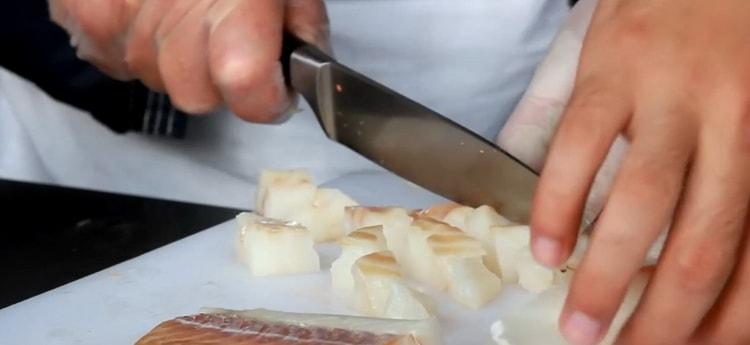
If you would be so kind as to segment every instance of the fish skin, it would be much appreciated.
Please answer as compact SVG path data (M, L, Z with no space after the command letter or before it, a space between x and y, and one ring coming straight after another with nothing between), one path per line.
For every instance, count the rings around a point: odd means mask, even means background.
M405 345L417 344L412 335L380 334L363 331L355 331L342 328L316 327L307 327L290 323L278 322L243 317L239 315L199 313L195 315L183 316L163 322L157 326L135 343L135 345L250 345L258 344L271 345L294 345L298 344L321 345Z

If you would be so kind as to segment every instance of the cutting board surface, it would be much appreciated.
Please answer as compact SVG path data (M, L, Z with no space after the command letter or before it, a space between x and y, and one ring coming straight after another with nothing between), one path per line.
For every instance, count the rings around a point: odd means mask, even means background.
M255 278L235 260L233 243L235 227L234 221L229 221L141 256L109 268L69 284L0 310L0 344L48 345L69 344L132 344L160 322L182 315L195 314L201 307L219 307L231 309L263 308L286 311L349 314L356 314L347 307L346 299L332 291L328 269L338 254L338 248L332 244L317 245L322 261L322 271L315 274ZM439 313L445 344L490 345L490 325L502 315L532 297L515 286L506 286L499 299L478 311L472 311L452 301L445 294L430 292L439 303ZM393 204L414 207L420 207L438 200L412 187L406 188L401 181L373 176L355 176L328 185L342 189L365 204L387 204L394 200ZM380 193L372 193L372 186L379 186ZM4 283L12 283L12 277L4 277ZM398 200L388 197L398 195Z
M316 274L259 278L251 276L234 258L233 247L234 223L227 222L162 248L4 309L0 311L0 344L131 344L160 322L177 316L195 313L202 307L221 307L235 309L265 308L286 311L352 314L343 298L331 290L328 268L339 252L332 244L319 245L324 270ZM504 290L501 298L479 311L471 311L452 301L442 294L436 294L440 310L440 318L446 344L491 344L489 330L491 323L512 306L530 297L511 285Z

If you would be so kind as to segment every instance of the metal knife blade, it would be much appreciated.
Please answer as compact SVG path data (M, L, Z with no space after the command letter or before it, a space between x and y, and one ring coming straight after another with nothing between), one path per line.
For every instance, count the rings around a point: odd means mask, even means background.
M416 184L459 203L475 206L490 205L512 221L528 223L532 199L538 176L524 164L492 143L443 116L346 67L313 46L302 45L292 52L289 62L290 85L308 101L328 137L348 147L387 169Z

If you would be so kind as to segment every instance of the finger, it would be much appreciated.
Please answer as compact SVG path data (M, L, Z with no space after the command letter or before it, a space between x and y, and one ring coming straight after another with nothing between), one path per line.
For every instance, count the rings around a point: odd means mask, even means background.
M623 96L613 87L593 80L586 80L577 85L553 141L535 193L531 223L532 235L532 250L536 259L543 264L550 266L558 266L567 258L574 247L583 209L592 181L618 132L624 127L630 112Z
M735 264L735 256L743 228L750 190L747 173L750 167L745 133L732 125L740 122L728 116L708 124L702 132L686 190L678 207L674 222L654 277L641 302L621 334L621 343L627 344L660 343L685 343L715 302ZM661 327L652 327L658 323Z
M196 114L208 113L219 105L221 100L218 90L213 83L210 73L208 51L208 45L209 29L205 22L205 16L209 9L213 5L214 1L195 1L193 5L168 33L159 39L158 56L158 69L171 100L177 107L189 113Z
M69 26L70 12L68 11L68 7L72 1L77 1L75 0L52 0L48 2L48 10L50 15L50 19L55 23L67 30L68 26Z
M327 52L331 53L329 38L330 33L329 28L329 22L324 3L319 0L287 0L285 8L285 17L286 29L297 37L305 41L315 45Z
M714 344L737 345L750 343L750 328L746 322L750 317L750 238L750 217L746 217L745 226L745 236L740 254L740 260L731 277L727 283L727 287L713 309L709 314L695 337L695 344Z
M640 269L649 248L664 226L668 223L681 192L686 167L692 150L689 144L694 135L683 135L692 131L680 128L685 123L682 116L673 116L675 124L669 126L669 132L659 125L641 129L616 176L612 192L593 232L588 250L573 279L568 297L560 319L562 333L572 344L594 344L604 336L622 301L630 283Z
M291 100L285 85L279 60L281 48L283 21L283 2L274 0L244 1L219 0L209 13L209 22L211 28L209 42L211 74L229 108L237 115L245 120L257 122L273 122L289 105Z
M578 2L571 11L549 48L546 56L537 69L531 82L522 99L503 127L496 140L498 145L525 163L536 171L540 171L552 137L572 92L583 40L594 10L596 1L585 0Z
M158 52L156 36L163 19L171 13L177 18L182 18L189 9L191 1L151 0L147 0L143 4L133 23L126 42L126 50L125 59L130 71L139 78L149 87L154 90L164 91L165 87L160 75L157 58Z
M123 80L132 78L124 59L124 51L123 38L129 27L141 4L140 0L67 0L64 5L66 10L55 10L54 16L63 16L61 25L71 34L71 42L75 46L79 57L90 62L112 77Z

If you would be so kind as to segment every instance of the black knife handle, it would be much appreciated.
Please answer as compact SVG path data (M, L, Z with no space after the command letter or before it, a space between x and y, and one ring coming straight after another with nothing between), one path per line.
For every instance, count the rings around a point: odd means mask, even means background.
M299 48L303 46L307 43L298 38L294 35L285 30L283 36L282 46L280 58L284 78L287 85L291 85L291 73L290 69L291 63L291 56L294 51Z

